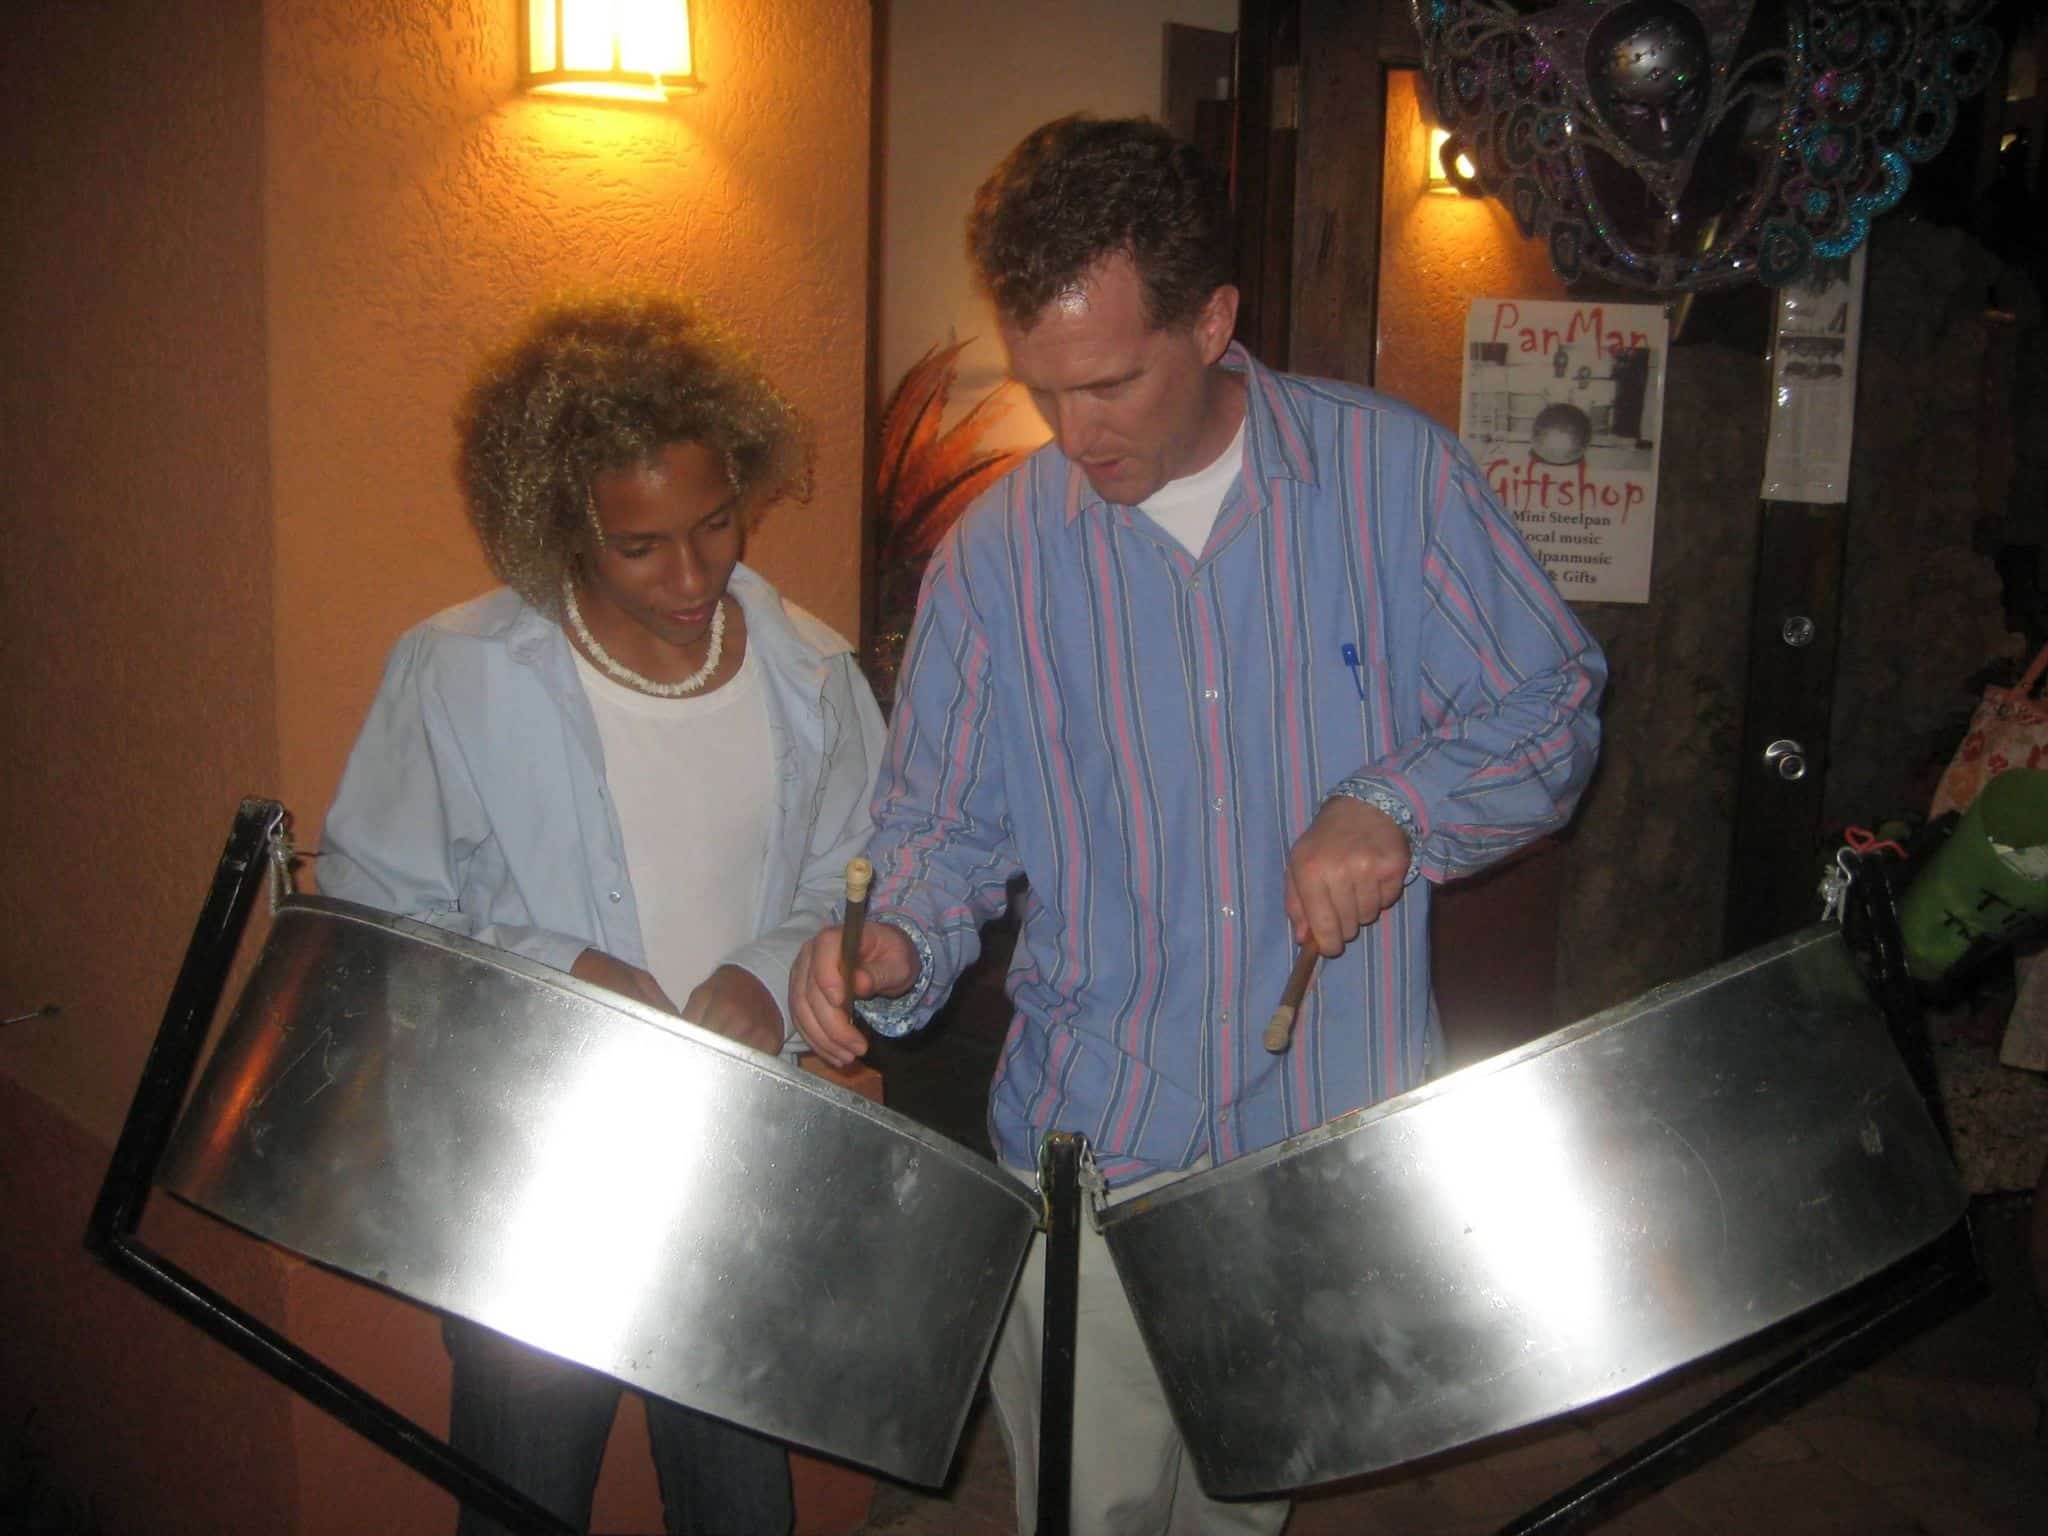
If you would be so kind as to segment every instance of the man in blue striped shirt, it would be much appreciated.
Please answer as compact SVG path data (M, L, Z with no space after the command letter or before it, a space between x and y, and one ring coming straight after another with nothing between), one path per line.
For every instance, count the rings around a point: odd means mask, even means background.
M1458 441L1417 413L1360 387L1272 373L1237 345L1223 188L1194 152L1151 123L1065 118L1030 134L978 193L968 243L1016 377L1043 413L1054 440L976 502L930 560L875 805L875 887L855 975L841 975L836 928L807 945L792 974L791 1017L821 1057L844 1063L866 1046L848 1005L885 1035L925 1025L968 963L1013 874L1029 879L1008 989L1015 1011L991 1092L992 1141L1007 1166L1029 1171L1047 1131L1080 1132L1117 1194L1235 1158L1421 1082L1439 1054L1428 958L1428 892L1565 823L1592 768L1605 662L1501 513ZM1145 1356L1091 1336L1090 1260L1085 1248L1073 1516L1077 1531L1278 1530L1286 1504L1220 1505L1192 1487ZM1030 1530L1036 1421L1035 1272L1028 1270L991 1374ZM1260 1042L1300 944L1325 956L1284 1055ZM1095 1282L1136 1341L1107 1262Z

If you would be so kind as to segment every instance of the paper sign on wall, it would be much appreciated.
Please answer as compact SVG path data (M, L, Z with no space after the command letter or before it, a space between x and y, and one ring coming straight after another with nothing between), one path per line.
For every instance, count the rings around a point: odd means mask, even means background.
M1779 289L1772 352L1772 399L1762 494L1768 499L1838 504L1847 500L1864 286L1864 250L1859 248L1845 261L1818 263L1805 280Z
M1668 328L1665 312L1658 306L1480 299L1470 306L1459 433L1490 486L1564 597L1574 602L1648 602Z

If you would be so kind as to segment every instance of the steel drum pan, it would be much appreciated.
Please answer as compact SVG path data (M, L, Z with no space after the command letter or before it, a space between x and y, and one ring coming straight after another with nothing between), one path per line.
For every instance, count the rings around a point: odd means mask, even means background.
M173 1139L160 1182L190 1203L310 1259L612 1375L627 1385L916 1483L941 1483L1038 1216L1034 1200L995 1166L852 1094L657 1011L481 944L347 903L311 897L283 901L256 969Z
M1926 1245L1962 1217L1967 1195L1836 929L1809 930L1427 1086L1104 1212L1101 1227L1205 1489L1220 1497L1279 1491L1387 1468L1603 1399L1790 1317Z

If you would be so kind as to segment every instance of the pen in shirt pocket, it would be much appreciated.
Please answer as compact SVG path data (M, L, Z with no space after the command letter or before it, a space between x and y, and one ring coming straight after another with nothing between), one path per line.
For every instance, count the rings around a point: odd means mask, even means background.
M1357 646L1354 642L1347 641L1340 646L1340 657L1351 673L1358 696L1362 702L1367 696L1364 684L1362 667Z

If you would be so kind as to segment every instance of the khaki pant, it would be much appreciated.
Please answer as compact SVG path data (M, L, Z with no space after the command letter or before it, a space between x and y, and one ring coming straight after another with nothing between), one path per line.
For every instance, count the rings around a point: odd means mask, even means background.
M1274 1536L1285 1524L1291 1506L1285 1501L1249 1503L1211 1499L1200 1489L1103 1239L1085 1213L1081 1224L1071 1536ZM1045 1259L1043 1234L1035 1235L990 1367L990 1385L1015 1478L1020 1536L1032 1536L1036 1526ZM1171 1172L1118 1189L1118 1199L1142 1194L1187 1174Z

